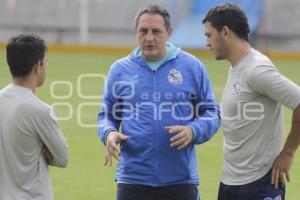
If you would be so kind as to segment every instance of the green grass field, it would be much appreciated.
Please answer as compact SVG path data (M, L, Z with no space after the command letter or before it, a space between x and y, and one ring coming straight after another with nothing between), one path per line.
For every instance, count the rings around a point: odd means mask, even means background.
M47 79L43 87L38 90L37 95L43 100L50 104L57 103L55 109L59 117L70 117L70 119L59 121L69 145L69 166L65 169L51 168L54 195L56 200L111 200L115 199L116 186L114 180L115 161L113 167L104 167L104 147L97 136L95 124L101 99L93 98L93 96L99 96L102 90L103 80L95 75L106 74L110 65L114 60L125 55L94 54L62 53L49 52L48 71ZM200 188L201 200L216 200L223 160L222 153L222 134L220 130L207 144L197 146L198 162L200 177ZM202 60L207 67L215 90L219 101L227 75L228 65L227 61L215 61L211 58L207 58ZM299 188L300 184L300 150L297 151L291 172L291 177L292 181L287 185L287 200L299 200L300 192ZM299 61L277 60L273 60L282 73L298 84L300 86L300 74ZM10 77L5 59L5 55L2 51L0 54L0 88L9 83ZM285 109L285 133L288 133L291 119L291 112ZM53 81L67 81L63 83L57 83L53 85ZM53 91L55 96L51 95L51 84ZM79 126L79 123L86 125L86 127Z

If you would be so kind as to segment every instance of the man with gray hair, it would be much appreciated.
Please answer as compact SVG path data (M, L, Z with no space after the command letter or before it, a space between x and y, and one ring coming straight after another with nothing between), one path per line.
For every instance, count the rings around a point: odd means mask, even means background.
M205 67L198 59L167 42L172 32L169 14L167 10L156 5L151 5L139 11L136 17L135 30L139 46L128 56L115 62L111 67L105 87L103 105L98 117L98 133L102 141L106 146L105 164L112 165L112 156L119 161L117 169L116 181L118 185L117 200L200 200L197 187L199 183L195 145L208 141L217 131L220 124L219 109Z

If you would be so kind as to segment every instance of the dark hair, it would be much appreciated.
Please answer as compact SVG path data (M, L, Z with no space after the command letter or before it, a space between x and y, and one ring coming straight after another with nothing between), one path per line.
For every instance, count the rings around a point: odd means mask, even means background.
M250 32L250 30L247 18L245 14L237 5L231 3L227 3L225 4L221 4L215 7L210 9L207 14L203 20L203 23L210 22L212 26L218 30L220 32L224 26L226 26L235 33L238 37L247 41L249 41L248 36Z
M17 36L16 36L9 39L6 49L7 51L7 62L11 73L13 77L24 77L31 73L33 67L38 61L42 61L44 59L45 53L47 49L46 45L43 39L38 36L34 34L22 34Z
M166 29L168 29L172 26L171 25L170 15L166 9L158 5L150 5L146 7L139 10L135 18L135 28L137 28L140 17L144 14L157 14L161 15L164 20L164 22Z

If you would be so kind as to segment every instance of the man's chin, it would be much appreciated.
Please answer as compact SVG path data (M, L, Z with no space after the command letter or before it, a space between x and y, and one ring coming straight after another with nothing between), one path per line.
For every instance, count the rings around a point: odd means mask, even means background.
M218 55L216 55L215 58L217 60L222 60L226 59L226 57Z
M144 59L146 59L148 61L156 61L160 59L158 55L154 52L151 52L147 51L149 52L144 52L143 55Z

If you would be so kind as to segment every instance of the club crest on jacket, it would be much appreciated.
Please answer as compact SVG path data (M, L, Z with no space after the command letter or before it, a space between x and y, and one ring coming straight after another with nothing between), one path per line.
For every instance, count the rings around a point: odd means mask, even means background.
M174 69L171 69L169 73L168 78L169 83L173 84L178 85L182 84L183 78L182 79L182 74L180 73L181 72Z

